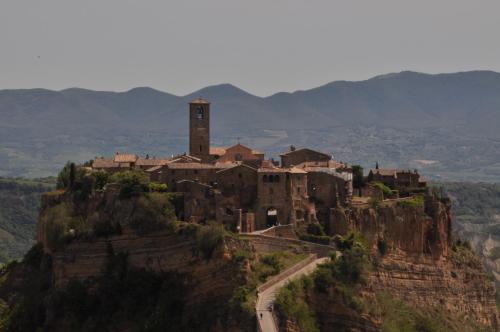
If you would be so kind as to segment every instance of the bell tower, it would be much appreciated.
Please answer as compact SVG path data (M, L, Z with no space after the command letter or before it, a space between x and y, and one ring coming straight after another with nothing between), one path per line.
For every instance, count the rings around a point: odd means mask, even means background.
M189 122L190 126L189 149L189 154L198 158L202 159L203 162L208 162L210 158L210 102L200 98L192 101L189 105Z

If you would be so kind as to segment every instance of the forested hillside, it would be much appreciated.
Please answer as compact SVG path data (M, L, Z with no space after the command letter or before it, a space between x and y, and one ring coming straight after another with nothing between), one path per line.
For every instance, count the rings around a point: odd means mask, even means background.
M16 259L22 256L30 247L34 242L36 222L40 205L40 199L41 193L49 190L55 186L55 178L35 179L31 180L21 179L0 178L0 264L10 259Z
M255 96L229 84L206 87L186 96L177 96L149 88L137 88L124 92L111 92L74 89L55 91L40 89L16 90L0 90L0 176L36 177L54 175L69 160L83 162L100 155L111 155L117 151L166 156L187 151L188 125L187 103L200 96L211 101L211 141L214 146L228 146L240 140L272 157L287 150L291 144L300 147L311 147L333 155L338 160L373 168L376 161L383 162L382 167L418 168L425 171L426 176L437 181L500 181L500 137L497 125L500 121L500 73L485 71L473 71L460 73L432 75L410 72L378 76L368 80L355 82L337 81L313 89L291 93L279 93L266 97Z

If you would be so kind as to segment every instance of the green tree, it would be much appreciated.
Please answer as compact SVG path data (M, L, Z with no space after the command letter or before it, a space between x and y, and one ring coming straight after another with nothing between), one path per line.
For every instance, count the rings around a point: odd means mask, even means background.
M354 165L352 166L353 176L353 186L358 189L364 186L365 185L365 181L363 171L363 167L359 165Z

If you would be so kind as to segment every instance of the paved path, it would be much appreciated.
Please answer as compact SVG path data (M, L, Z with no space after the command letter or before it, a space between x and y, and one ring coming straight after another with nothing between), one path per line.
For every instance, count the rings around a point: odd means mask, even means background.
M259 293L256 306L256 312L258 321L259 331L264 332L278 332L278 327L274 319L272 314L269 310L270 305L275 301L277 294L281 288L291 281L312 273L316 269L317 265L325 262L330 259L327 257L316 259L299 270L287 277L277 279L275 284L274 284L265 290Z

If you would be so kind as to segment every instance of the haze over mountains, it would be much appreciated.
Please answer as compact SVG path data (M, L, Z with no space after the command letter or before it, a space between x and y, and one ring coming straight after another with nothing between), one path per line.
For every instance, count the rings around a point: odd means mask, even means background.
M212 103L212 145L230 145L238 140L275 156L287 149L289 145L308 146L333 154L336 159L371 167L377 160L384 166L422 168L424 173L435 179L500 181L500 73L488 71L474 71L461 73L432 75L410 72L384 75L360 82L337 81L313 89L291 93L279 93L264 98L252 95L232 85L226 84L207 87L186 96L177 96L149 88L136 88L126 92L103 92L75 88L58 91L38 89L0 91L0 176L42 176L55 174L67 160L82 161L101 155L110 155L117 151L126 151L160 156L183 152L187 149L187 102L201 96Z

